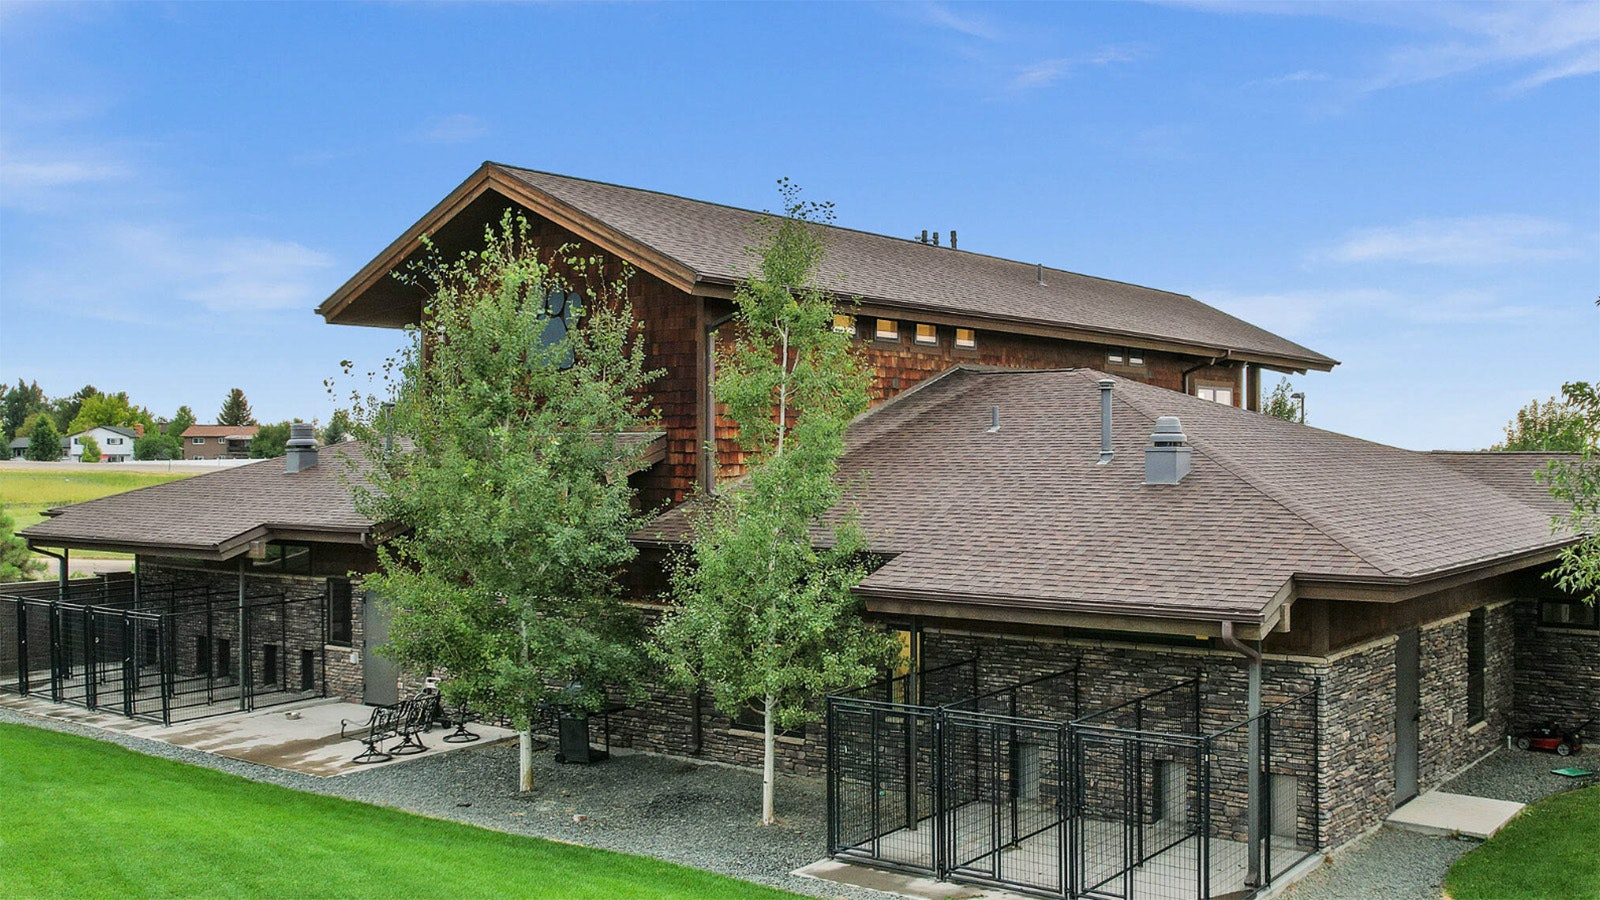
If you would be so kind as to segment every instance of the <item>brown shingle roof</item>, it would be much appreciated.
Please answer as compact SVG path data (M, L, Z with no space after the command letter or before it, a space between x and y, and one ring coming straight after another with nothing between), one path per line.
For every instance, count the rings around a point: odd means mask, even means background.
M1091 331L1135 339L1149 338L1270 357L1325 371L1337 361L1217 310L1189 296L1045 267L1041 286L1037 265L831 226L819 281L831 289L884 305ZM757 227L765 214L677 196L491 163L503 172L695 271L700 280L731 284L743 279L753 266L746 248L757 242Z
M841 471L869 473L854 495L875 548L892 558L859 586L866 596L955 601L1030 609L1175 618L1262 620L1293 576L1380 582L1415 578L1559 545L1544 514L1421 453L1378 445L1118 378L1114 392L1114 460L1099 467L1099 378L1095 371L1014 372L955 370L858 420ZM1144 486L1144 448L1158 415L1178 415L1193 448L1193 472L1177 486ZM688 535L684 511L665 515L648 539L680 540ZM987 434L992 408L999 407L1001 429Z
M259 426L252 425L244 426L212 425L203 425L197 424L189 426L180 436L184 438L203 437L232 437L247 438L255 436L259 430Z
M1551 496L1548 484L1534 476L1556 461L1570 462L1578 459L1578 454L1549 452L1452 451L1432 451L1429 457L1455 470L1479 480L1512 497L1551 516L1563 516L1571 511L1570 506Z
M374 526L356 511L349 486L352 479L359 481L368 464L357 443L349 442L321 448L318 467L287 474L283 458L263 461L69 506L53 512L53 517L21 531L23 536L44 546L111 546L225 557L241 551L251 541L277 529L360 537Z

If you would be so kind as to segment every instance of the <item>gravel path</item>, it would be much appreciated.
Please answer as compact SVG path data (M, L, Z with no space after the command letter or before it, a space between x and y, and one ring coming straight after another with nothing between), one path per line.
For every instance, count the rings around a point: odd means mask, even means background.
M1285 892L1285 900L1367 900L1378 897L1407 900L1440 900L1444 877L1452 863L1478 845L1478 841L1427 836L1384 827L1342 850L1327 864ZM1569 765L1600 771L1600 754L1592 751L1565 759L1554 755L1502 749L1441 787L1441 791L1528 803L1558 793L1600 782L1600 775L1571 779L1552 774L1550 770Z
M407 762L331 778L318 778L225 758L163 743L33 716L0 707L0 722L23 724L113 742L133 750L301 790L366 802L499 830L654 857L810 895L855 900L885 900L889 894L793 876L788 873L825 856L824 788L819 779L780 778L776 800L782 824L767 828L759 827L760 774L741 769L644 754L619 755L598 766L557 766L549 749L534 756L537 791L528 798L518 796L515 741L433 756L425 754Z

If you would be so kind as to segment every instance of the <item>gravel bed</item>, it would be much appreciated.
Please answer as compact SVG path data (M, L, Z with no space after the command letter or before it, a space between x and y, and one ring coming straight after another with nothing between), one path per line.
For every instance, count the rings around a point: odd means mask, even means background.
M1367 900L1378 896L1398 900L1440 900L1444 878L1452 863L1480 844L1475 840L1428 836L1384 827L1340 850L1328 863L1283 893L1286 900ZM1592 750L1574 757L1501 749L1438 789L1442 791L1527 803L1561 792L1600 783L1600 774L1573 779L1555 775L1550 770L1571 765L1600 772L1600 754Z
M760 827L760 773L737 768L645 754L620 754L596 766L557 765L549 749L534 755L536 791L524 798L517 793L516 741L485 745L329 778L320 778L230 759L133 736L37 717L0 707L0 722L23 724L108 741L145 754L173 759L299 790L356 800L493 829L652 857L814 896L864 900L884 900L892 895L787 874L825 856L824 788L820 779L780 778L776 800L780 825Z

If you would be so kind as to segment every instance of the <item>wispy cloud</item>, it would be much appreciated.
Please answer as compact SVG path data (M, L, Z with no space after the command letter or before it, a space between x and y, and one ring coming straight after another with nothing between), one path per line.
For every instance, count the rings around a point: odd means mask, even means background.
M1583 253L1571 229L1561 222L1524 215L1493 215L1468 217L1421 219L1398 225L1353 230L1330 249L1314 254L1314 258L1339 262L1395 262L1448 266L1476 266L1573 258Z
M1513 93L1532 89L1552 81L1600 73L1600 7L1591 0L1558 0L1554 2L1499 2L1373 3L1249 0L1171 0L1186 7L1224 13L1328 17L1373 25L1405 35L1376 58L1357 62L1366 72L1355 71L1339 76L1353 81L1360 90L1371 91L1447 78L1479 71L1503 72L1503 90Z
M79 188L126 179L131 173L131 168L122 162L93 155L74 156L66 154L56 157L37 155L19 156L6 152L0 155L0 207L30 210L47 208L61 200L64 192Z
M971 14L971 6L966 7L959 13L942 3L923 3L912 7L918 17L927 24L967 36L991 41L999 39L1002 35L1001 30L988 18Z
M1297 339L1311 339L1342 326L1355 326L1363 334L1383 332L1383 325L1471 325L1531 321L1543 311L1523 303L1509 301L1495 289L1457 289L1426 291L1353 287L1258 293L1239 293L1222 290L1205 293L1203 299L1217 307L1271 331Z
M1261 79L1257 79L1246 82L1246 87L1259 86L1269 86L1331 81L1334 76L1325 72L1303 69L1283 75Z
M476 116L458 113L431 118L425 122L415 135L415 139L423 143L454 144L471 142L487 135L489 130L485 122Z
M1134 62L1143 57L1143 48L1130 45L1106 46L1090 53L1044 59L1021 67L1010 80L1010 87L1018 92L1046 87L1070 75L1074 70Z
M77 257L93 262L68 269L42 267L17 273L17 300L36 306L44 306L91 318L128 322L185 322L218 314L233 317L311 308L327 289L334 262L330 256L295 242L250 236L213 236L165 225L124 225L91 228L77 240Z

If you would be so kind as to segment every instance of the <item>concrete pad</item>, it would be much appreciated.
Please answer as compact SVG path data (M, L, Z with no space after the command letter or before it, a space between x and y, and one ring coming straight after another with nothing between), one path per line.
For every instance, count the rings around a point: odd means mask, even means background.
M1485 840L1493 835L1524 807L1523 803L1432 791L1415 798L1397 809L1386 821L1387 825L1403 830L1438 836L1459 836Z
M796 876L866 888L916 900L1028 900L1020 895L995 889L983 889L972 886L940 881L927 877L879 869L828 859L824 859L790 873Z
M428 752L396 757L386 762L358 765L349 761L363 749L357 740L340 736L341 720L353 721L356 732L370 717L371 707L332 699L317 699L252 711L222 714L165 726L16 695L0 695L0 704L38 716L159 741L229 758L320 777L336 776L496 742L516 736L512 730L474 723L469 729L480 735L480 741L469 743L447 743L442 740L451 730L437 728L420 736Z

